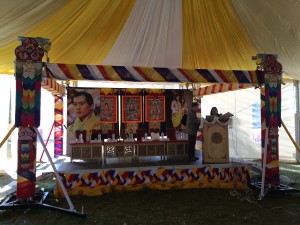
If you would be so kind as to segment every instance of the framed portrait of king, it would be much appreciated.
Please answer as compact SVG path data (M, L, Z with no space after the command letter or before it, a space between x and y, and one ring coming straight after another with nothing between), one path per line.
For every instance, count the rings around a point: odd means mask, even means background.
M101 106L100 115L100 123L117 123L117 96L113 95L101 95L100 98L100 108Z
M142 122L142 96L137 96L134 95L130 96L122 96L122 121L123 123L134 122Z
M165 120L165 96L155 96L147 95L145 99L145 121L148 122L164 122Z

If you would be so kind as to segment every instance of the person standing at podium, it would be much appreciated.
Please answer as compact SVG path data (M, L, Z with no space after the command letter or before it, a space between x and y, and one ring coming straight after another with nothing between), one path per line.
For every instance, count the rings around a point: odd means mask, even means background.
M211 116L213 116L219 117L223 114L219 114L218 111L217 107L212 107L210 113Z
M188 112L187 117L187 122L188 140L189 149L188 153L188 157L190 161L195 161L199 159L200 158L195 157L195 151L196 137L197 133L200 123L201 119L197 117L196 113L199 111L199 105L197 102L193 102L192 105L191 110Z

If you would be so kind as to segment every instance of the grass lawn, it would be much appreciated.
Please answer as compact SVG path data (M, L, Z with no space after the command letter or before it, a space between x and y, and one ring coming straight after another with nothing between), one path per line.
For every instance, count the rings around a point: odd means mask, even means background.
M77 224L118 224L122 225L149 224L164 224L179 225L195 224L208 225L221 224L223 225L232 224L240 225L245 224L257 225L262 224L266 225L283 224L285 225L300 224L300 193L284 194L276 194L268 195L262 205L257 204L258 191L254 191L252 196L248 195L249 202L247 199L245 190L241 190L235 191L227 189L201 189L179 190L162 191L145 189L145 190L134 192L115 192L97 197L84 197L80 196L72 197L72 201L79 212L84 205L84 209L87 214L87 219L82 219L56 212L45 210L28 210L0 211L0 224L44 224L70 225ZM280 169L281 173L296 181L295 187L300 188L300 165L290 164L283 164ZM63 199L55 199L50 196L45 203L67 208L67 202Z

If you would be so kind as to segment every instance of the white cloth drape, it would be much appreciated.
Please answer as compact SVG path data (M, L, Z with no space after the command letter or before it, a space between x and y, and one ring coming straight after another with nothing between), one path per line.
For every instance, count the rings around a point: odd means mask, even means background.
M182 0L150 0L138 0L131 13L119 37L110 52L104 60L103 64L112 65L133 65L137 66L141 65L146 66L177 67L181 67L182 63Z
M278 60L283 66L284 75L287 75L299 79L300 75L300 59L299 55L300 51L300 0L242 0L231 0L236 11L242 23L254 45L259 51L259 53L264 53L278 54Z

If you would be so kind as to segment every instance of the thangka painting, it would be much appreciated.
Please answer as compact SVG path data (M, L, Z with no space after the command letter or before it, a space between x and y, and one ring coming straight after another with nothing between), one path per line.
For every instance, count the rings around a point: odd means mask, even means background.
M101 107L100 114L100 122L103 123L116 123L117 121L117 96L111 95L107 95L105 96L101 96L100 99L100 109Z
M142 97L140 96L122 96L122 121L123 123L132 122L142 122Z
M146 122L164 122L165 120L165 97L163 96L148 96L150 95L146 96L146 106L145 110L146 112L146 116L145 118Z

